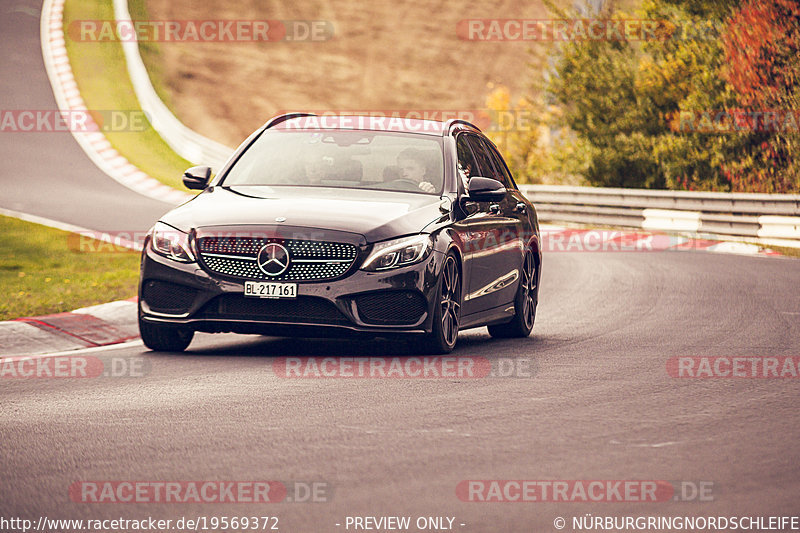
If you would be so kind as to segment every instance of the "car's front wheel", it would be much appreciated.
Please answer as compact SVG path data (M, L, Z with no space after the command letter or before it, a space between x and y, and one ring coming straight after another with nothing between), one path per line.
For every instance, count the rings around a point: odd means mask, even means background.
M146 322L139 318L139 325L140 335L145 346L155 351L174 352L180 352L186 349L193 339L194 331L190 330L150 323Z
M437 293L437 299L434 309L433 326L432 331L425 340L423 347L427 353L443 354L451 352L455 346L458 337L461 305L461 294L462 282L456 256L452 253L447 254L440 276Z
M532 250L528 249L525 254L521 270L521 278L515 300L515 315L510 322L502 324L489 326L488 329L491 336L497 338L516 338L530 336L535 320L538 297L536 262Z

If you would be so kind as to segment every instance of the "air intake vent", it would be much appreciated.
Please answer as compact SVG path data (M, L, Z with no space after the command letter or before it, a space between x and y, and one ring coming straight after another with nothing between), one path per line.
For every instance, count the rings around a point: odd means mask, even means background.
M150 280L144 283L142 294L143 299L150 309L155 312L169 314L183 314L188 312L197 294L197 289L164 281Z
M376 325L411 325L416 324L427 310L426 300L420 293L412 291L380 291L356 296L356 303L359 315L365 323Z

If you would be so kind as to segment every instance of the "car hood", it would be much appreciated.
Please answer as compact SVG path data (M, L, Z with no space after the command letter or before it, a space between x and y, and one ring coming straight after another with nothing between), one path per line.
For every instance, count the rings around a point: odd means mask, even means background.
M281 225L349 232L362 235L368 242L375 242L399 236L417 233L443 215L439 208L442 203L441 197L424 194L339 188L271 186L237 186L228 188L218 187L211 188L162 217L162 221L184 231L194 228L249 225L272 226ZM286 219L278 223L279 218Z

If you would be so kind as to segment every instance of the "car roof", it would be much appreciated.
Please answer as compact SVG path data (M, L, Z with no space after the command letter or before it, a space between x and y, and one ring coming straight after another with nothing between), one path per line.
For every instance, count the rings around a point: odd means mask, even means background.
M413 133L440 136L446 136L461 130L480 132L479 128L465 120L453 119L445 122L441 121L391 116L349 115L317 115L309 113L288 113L271 118L265 125L264 129L276 129L288 131L321 130L362 130Z

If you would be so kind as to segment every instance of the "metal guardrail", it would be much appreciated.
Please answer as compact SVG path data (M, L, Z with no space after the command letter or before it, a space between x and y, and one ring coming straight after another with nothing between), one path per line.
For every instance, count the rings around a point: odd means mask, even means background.
M541 221L609 225L668 231L677 231L712 234L754 239L771 245L800 246L800 195L789 195L742 193L726 193L562 186L534 185L521 185L520 189L535 205Z
M153 87L139 51L135 32L132 32L133 39L121 41L129 75L137 97L143 110L155 129L172 150L185 159L195 164L207 164L216 170L220 170L235 150L204 136L190 129L177 119L160 99ZM114 0L115 20L120 21L130 21L131 17L128 8L127 0Z

